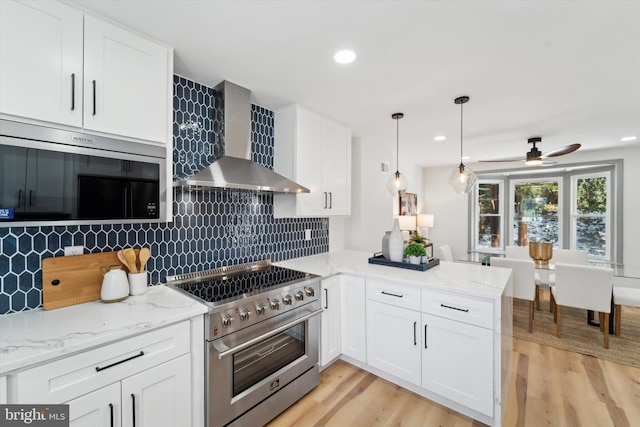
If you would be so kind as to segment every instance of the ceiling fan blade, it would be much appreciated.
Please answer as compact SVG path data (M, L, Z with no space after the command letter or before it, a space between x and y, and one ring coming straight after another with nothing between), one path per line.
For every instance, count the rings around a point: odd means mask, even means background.
M515 162L524 160L521 158L512 158L510 159L502 159L484 160L479 160L479 162Z
M543 154L542 157L543 158L555 157L571 153L575 151L581 147L581 144L576 143L555 149Z

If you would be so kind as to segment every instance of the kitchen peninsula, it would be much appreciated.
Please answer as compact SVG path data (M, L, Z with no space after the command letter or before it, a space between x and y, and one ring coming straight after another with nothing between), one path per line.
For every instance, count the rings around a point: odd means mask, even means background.
M350 251L337 251L280 262L280 266L305 271L322 276L323 308L320 364L324 367L339 358L425 397L489 425L502 426L511 367L512 333L512 280L509 270L461 263L444 262L425 272L368 264L369 253Z

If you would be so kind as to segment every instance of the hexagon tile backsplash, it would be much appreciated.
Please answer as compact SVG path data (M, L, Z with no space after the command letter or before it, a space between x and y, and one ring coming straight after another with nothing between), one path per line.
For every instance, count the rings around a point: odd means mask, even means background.
M42 285L41 262L43 258L63 255L63 246L84 245L86 254L117 250L127 246L150 247L152 255L147 267L152 285L161 284L166 276L238 263L271 258L274 262L329 251L329 224L327 218L273 219L273 194L236 190L220 190L184 192L174 188L173 223L22 227L0 228L0 315L41 307L42 303ZM174 75L174 176L187 176L209 164L222 153L221 136L222 116L221 103L213 89ZM252 144L253 160L267 167L273 168L274 124L274 113L254 104L252 108ZM304 241L305 229L312 229L312 241Z

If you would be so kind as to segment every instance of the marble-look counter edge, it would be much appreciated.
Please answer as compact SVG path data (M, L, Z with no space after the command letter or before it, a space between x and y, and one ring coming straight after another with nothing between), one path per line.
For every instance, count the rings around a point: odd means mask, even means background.
M107 304L100 301L95 301L52 310L44 310L40 309L0 316L0 375L6 374L65 356L156 329L206 313L207 307L193 299L162 285L152 287L144 294L130 297L121 302Z
M371 255L365 252L353 251L336 251L278 262L277 265L307 272L325 277L337 274L350 274L370 278L382 279L421 287L494 300L500 298L509 279L510 271L506 269L483 266L478 264L445 262L424 272L367 263Z

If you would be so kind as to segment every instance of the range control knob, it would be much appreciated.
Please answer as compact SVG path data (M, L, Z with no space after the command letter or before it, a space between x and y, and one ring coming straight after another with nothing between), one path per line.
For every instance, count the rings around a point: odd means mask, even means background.
M232 315L228 314L225 314L222 319L222 325L225 327L229 327L234 319Z
M264 315L265 313L265 308L266 308L264 304L261 303L256 306L256 314L259 315Z
M307 296L312 297L315 295L315 292L313 288L311 287L307 288L305 288L305 293L306 291Z
M303 300L304 296L304 293L301 291L297 291L295 295L296 300L300 301Z
M278 299L273 299L270 301L270 305L271 309L275 310L279 310L280 308L280 303Z
M291 305L292 303L292 299L291 295L286 295L285 297L284 295L283 301L285 305Z
M250 319L251 311L245 308L241 308L239 316L241 321L246 321Z

